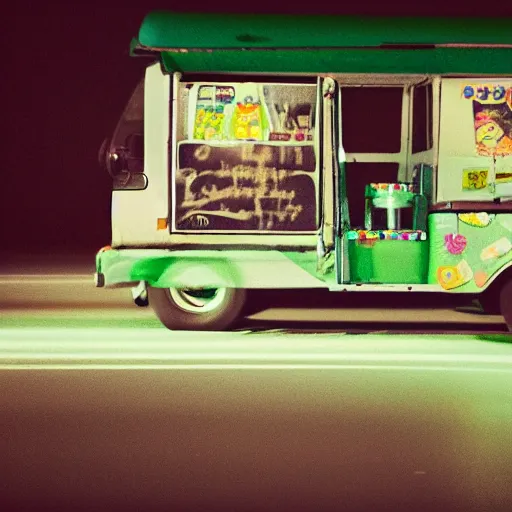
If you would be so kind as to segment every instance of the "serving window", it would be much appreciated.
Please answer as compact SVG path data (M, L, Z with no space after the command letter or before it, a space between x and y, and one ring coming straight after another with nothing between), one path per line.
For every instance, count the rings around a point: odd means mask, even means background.
M175 124L177 145L174 175L174 229L187 231L300 232L313 232L318 226L317 202L318 176L315 152L316 86L306 84L246 83L190 83L182 82L178 92L178 111Z

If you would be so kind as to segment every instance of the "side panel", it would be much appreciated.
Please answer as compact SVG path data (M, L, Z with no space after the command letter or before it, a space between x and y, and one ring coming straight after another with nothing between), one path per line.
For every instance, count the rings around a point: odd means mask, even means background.
M497 274L512 264L512 214L490 214L482 212L478 213L438 213L429 215L429 228L430 248L428 284L439 284L447 291L466 293L477 293L486 288Z
M267 144L234 143L228 146L191 141L180 143L178 149L178 167L176 173L175 213L177 230L204 231L266 231L305 232L317 230L317 188L316 184L317 174L314 149L313 145L278 146Z
M497 94L494 98L494 92L502 88L505 92L512 87L512 77L492 78L448 79L442 80L441 101L441 111L437 197L437 202L462 201L491 201L496 197L512 197L512 186L503 186L507 180L506 173L512 182L512 112L512 99L509 106L505 95Z
M297 247L315 249L317 241L318 212L317 203L319 170L312 153L313 146L307 148L308 154L297 141L291 151L299 171L286 169L269 170L267 179L277 174L279 182L291 190L277 190L276 197L259 201L261 211L274 213L259 218L254 230L240 228L229 209L234 209L229 201L217 201L215 222L220 223L219 231L208 230L204 222L205 214L201 198L207 203L213 194L223 192L217 183L195 183L200 189L194 191L190 204L180 205L184 223L195 223L187 233L174 232L166 221L172 221L169 217L169 206L176 206L177 196L170 197L171 192L177 192L169 183L170 160L177 161L179 142L171 136L171 129L178 132L177 115L186 107L174 86L174 98L170 97L172 76L164 74L158 64L147 67L145 81L145 103L144 172L149 182L146 190L114 191L112 197L112 248L165 248L182 245L193 246L239 246L289 248ZM181 155L184 160L184 169L192 169L193 157L198 151L192 150ZM233 161L246 156L227 144L223 151L234 153ZM270 191L268 195L272 196L272 179L260 180L261 189L267 187ZM310 188L306 198L298 198L304 188L302 181ZM274 224L279 223L279 232L275 233L267 224L273 220ZM268 142L261 147L266 151L275 149L271 145L278 142ZM254 208L250 211L242 206L240 214L254 214ZM288 187L288 174L294 174L292 188ZM210 169L201 167L201 175L209 176ZM228 222L235 224L231 230L225 228ZM314 176L314 196L310 176ZM204 149L205 145L200 143L196 149ZM208 149L219 149L213 143ZM286 231L286 223L294 228ZM208 164L219 163L208 159ZM302 166L307 168L302 175ZM299 222L299 217L308 219ZM221 160L226 160L223 153ZM241 176L241 183L246 178ZM278 205L273 209L273 202Z
M146 190L128 190L114 191L112 195L112 246L137 245L164 242L168 237L167 230L157 230L157 218L167 218L168 213L168 151L169 129L169 76L163 74L158 63L147 68L145 80L144 119L144 172L149 180Z
M239 251L229 250L217 251L213 250L175 251L140 249L127 249L125 250L107 250L99 253L97 257L97 270L104 275L106 287L143 281L154 287L200 288L219 287L248 288L327 288L327 284L315 276L317 260L315 251L282 253L278 251L265 251L247 250Z
M316 86L310 83L287 84L243 81L228 82L184 80L176 88L175 94L180 102L174 112L175 124L173 139L176 152L173 162L172 178L173 182L172 231L204 234L213 233L223 234L230 233L257 234L256 244L261 234L293 234L315 232L318 228L318 197L319 165L317 159L315 115L317 99ZM285 243L279 235L274 244Z

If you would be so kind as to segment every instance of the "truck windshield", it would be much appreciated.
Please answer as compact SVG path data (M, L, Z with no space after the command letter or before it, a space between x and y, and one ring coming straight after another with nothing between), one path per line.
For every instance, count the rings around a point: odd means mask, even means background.
M144 123L144 80L141 80L134 90L117 126L112 138L110 151L113 153L118 153L122 152L128 163L128 167L127 171L134 172L143 172Z

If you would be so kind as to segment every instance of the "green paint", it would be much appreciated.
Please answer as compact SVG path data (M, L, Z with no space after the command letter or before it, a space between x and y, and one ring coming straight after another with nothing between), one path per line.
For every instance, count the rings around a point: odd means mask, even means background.
M453 213L437 213L429 215L429 239L425 241L397 240L347 240L351 282L402 284L442 284L447 291L477 293L483 290L490 279L512 261L512 214L488 214L489 224L483 228L463 222L464 216ZM145 281L155 287L191 287L204 288L227 287L247 287L247 279L252 280L252 261L257 269L262 269L258 265L268 257L269 251L247 250L222 251L209 249L190 251L172 251L145 249L100 251L97 256L97 269L104 273L107 285ZM322 267L327 261L319 260L316 249L303 252L289 251L283 254L290 262L327 285L333 284L335 277L333 266L327 271ZM283 287L277 274L273 288ZM498 251L494 254L488 249L497 243ZM486 251L491 257L485 259ZM457 249L464 249L457 255Z
M347 240L349 251L351 282L360 283L418 284L425 284L427 280L428 250L428 241L380 240L363 241L355 240Z
M136 49L161 52L163 64L167 71L195 72L280 73L394 73L444 74L449 73L509 74L511 70L512 48L432 48L437 44L512 44L509 20L486 18L395 18L311 15L304 16L248 14L190 13L157 12L147 14L140 28L137 43L131 45L132 54L136 54ZM404 49L408 45L428 45L427 49ZM389 45L399 45L403 48L390 48Z
M141 46L158 49L167 48L298 48L339 47L368 47L390 44L413 45L426 45L451 43L494 44L512 44L510 20L503 18L376 17L317 15L237 14L215 13L185 13L156 11L148 14L144 19L139 30L138 39Z
M210 249L182 251L165 251L154 249L134 249L130 250L111 250L99 253L96 267L104 273L107 286L123 283L131 283L136 284L140 281L145 281L151 286L157 287L198 288L212 288L225 287L244 288L251 287L248 280L253 283L258 281L256 272L261 272L261 263L267 261L272 265L272 261L288 262L280 256L275 260L277 251L259 250L214 250ZM285 254L289 259L290 268L296 265L302 268L310 275L317 277L317 266L316 250L304 252L290 252ZM282 287L277 273L274 288ZM269 267L268 272L274 272L274 269Z
M326 254L324 258L320 258L316 250L312 251L297 252L291 251L284 252L283 254L295 264L304 270L309 274L323 281L328 285L335 284L334 263L334 256L333 252Z
M488 214L489 223L485 226L478 226L470 225L462 221L457 213L438 213L429 215L429 236L431 246L430 250L428 284L444 284L448 291L468 293L477 293L483 290L491 277L497 273L508 263L512 261L512 250L500 255L499 250L495 257L485 259L485 250L501 240L501 244L505 251L512 241L512 214ZM465 243L464 250L459 254L453 253L457 248L461 249ZM478 215L488 216L484 213ZM457 240L456 235L460 235Z
M94 318L86 317L82 314L78 314L72 317L64 317L61 315L49 313L44 316L38 316L36 312L32 317L25 315L22 317L18 316L14 313L8 317L2 318L2 329L17 328L23 329L30 328L39 328L44 329L53 328L64 329L78 328L83 330L107 328L117 329L130 328L147 328L166 329L157 318L143 318L137 317L137 309L134 305L131 309L132 313L126 315L126 318L114 318L98 314Z
M196 72L273 73L384 73L407 74L442 74L457 73L480 74L509 74L512 70L512 49L497 49L440 48L429 50L334 49L330 50L255 50L247 51L227 50L208 52L194 52L180 53L162 52L162 60L166 71Z

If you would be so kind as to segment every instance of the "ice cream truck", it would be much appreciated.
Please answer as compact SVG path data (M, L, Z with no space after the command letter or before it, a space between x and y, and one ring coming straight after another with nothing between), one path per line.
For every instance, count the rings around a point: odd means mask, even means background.
M136 304L151 306L163 324L173 330L220 330L229 328L242 315L251 289L325 289L333 293L384 291L463 294L478 297L499 310L512 330L512 33L508 19L370 18L324 16L242 15L154 12L145 17L131 47L132 56L148 59L144 77L135 89L113 135L99 152L102 164L112 176L111 243L97 252L95 280L98 287L131 287Z

